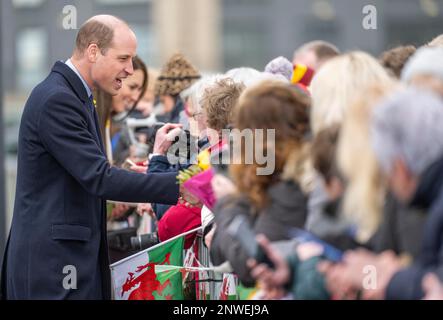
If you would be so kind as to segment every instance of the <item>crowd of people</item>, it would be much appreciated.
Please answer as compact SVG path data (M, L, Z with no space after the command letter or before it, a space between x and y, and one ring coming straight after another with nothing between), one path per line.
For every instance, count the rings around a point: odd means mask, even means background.
M144 238L144 248L201 226L212 265L222 271L235 273L244 286L260 288L263 298L274 299L443 299L443 144L438 137L443 136L443 34L418 48L408 45L393 48L375 57L363 51L342 52L333 44L323 41L308 42L295 50L292 62L283 57L275 58L260 70L244 67L230 70L223 74L204 75L182 54L174 54L159 71L148 68L138 56L133 59L134 73L122 82L122 88L116 96L95 92L102 136L109 161L115 166L142 173L183 172L207 159L211 175L205 190L214 197L214 201L207 201L181 185L179 202L175 205L156 203L127 204L117 203L108 209L108 225L111 230L115 221L128 221ZM239 237L231 232L231 225L239 216L244 218L266 258L251 257L250 251ZM254 133L248 142L235 146L232 137L224 134L227 130ZM257 154L272 155L272 173L258 174L269 164L258 159ZM172 153L173 145L185 139L185 153ZM195 234L186 236L185 248L191 247ZM130 119L143 120L135 129L128 125ZM218 160L227 154L230 161L221 165ZM251 144L255 156L248 158ZM303 240L300 236L304 231L309 237ZM126 249L125 255L135 252Z

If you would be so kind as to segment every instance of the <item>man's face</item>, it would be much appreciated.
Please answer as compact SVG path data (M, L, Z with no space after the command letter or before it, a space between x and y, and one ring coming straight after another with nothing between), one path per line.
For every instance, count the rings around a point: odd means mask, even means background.
M306 50L308 51L303 51L294 55L293 62L294 66L296 64L302 64L314 70L317 70L319 66L317 65L319 64L315 52L312 50Z
M132 31L126 27L121 27L114 29L114 38L110 48L103 54L99 49L91 67L91 77L95 87L97 87L112 95L116 95L122 86L122 80L133 74L134 70L133 71L132 59L136 54L137 43L136 38Z
M409 82L410 84L415 86L433 91L434 93L443 97L443 81L436 77L432 75L423 74L419 74L411 78Z

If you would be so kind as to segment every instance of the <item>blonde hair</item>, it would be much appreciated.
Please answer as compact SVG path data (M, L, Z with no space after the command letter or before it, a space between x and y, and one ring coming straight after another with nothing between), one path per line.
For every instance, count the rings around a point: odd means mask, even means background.
M380 168L373 149L370 143L369 130L371 111L382 98L395 89L395 82L373 85L365 88L365 94L358 97L351 103L342 124L337 149L337 163L340 171L348 182L345 190L343 212L346 218L357 225L358 229L357 238L361 241L367 241L379 226L381 220L386 188L382 176Z
M442 34L438 36L437 36L432 40L428 44L428 46L433 47L443 47L443 34Z
M374 57L364 52L355 51L334 58L325 63L318 73L315 75L311 84L312 101L311 120L311 129L314 135L333 124L340 124L344 117L350 102L357 96L364 94L364 88L368 85L374 83L385 83L391 81L391 78L385 70Z

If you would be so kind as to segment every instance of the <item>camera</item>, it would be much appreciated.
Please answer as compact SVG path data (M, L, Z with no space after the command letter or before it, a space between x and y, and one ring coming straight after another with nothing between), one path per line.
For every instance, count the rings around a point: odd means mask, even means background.
M190 163L193 158L197 156L198 149L197 146L197 139L191 136L190 131L181 129L179 133L175 137L170 148L168 149L167 156L169 161L174 164L177 163L183 164Z
M159 243L159 241L157 233L147 233L149 234L145 234L137 236L131 237L130 240L132 249L137 250L143 250L148 248Z

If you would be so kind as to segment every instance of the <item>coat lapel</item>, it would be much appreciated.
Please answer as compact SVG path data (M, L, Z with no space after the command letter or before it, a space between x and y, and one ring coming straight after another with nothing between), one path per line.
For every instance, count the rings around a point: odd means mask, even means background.
M74 92L83 103L88 112L89 117L92 125L91 131L99 147L103 154L105 154L105 151L99 127L98 119L93 101L88 97L87 92L81 80L77 75L71 68L61 61L57 61L53 67L52 71L60 74L65 78L71 87Z

